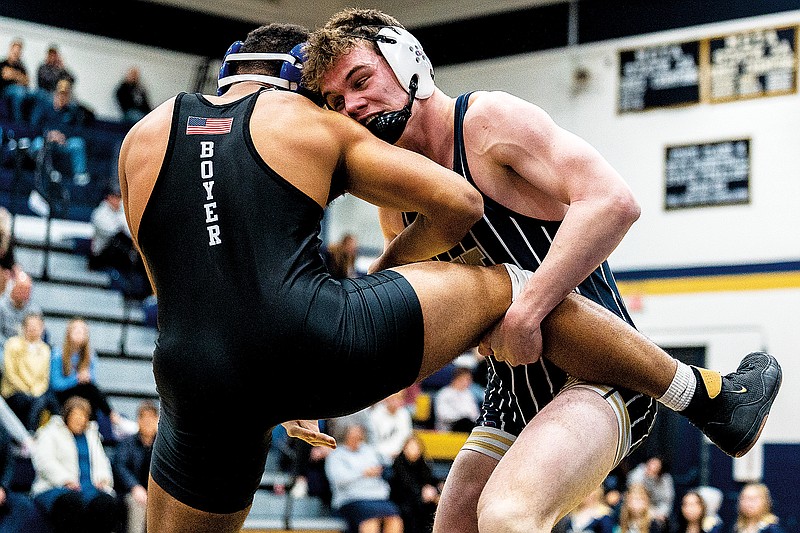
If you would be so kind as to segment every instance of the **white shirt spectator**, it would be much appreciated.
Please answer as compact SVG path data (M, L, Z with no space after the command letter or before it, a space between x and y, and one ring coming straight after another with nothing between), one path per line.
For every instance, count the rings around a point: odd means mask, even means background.
M435 427L441 431L450 431L454 422L462 419L477 420L479 413L478 405L471 390L472 378L469 369L463 368L457 368L450 384L440 389L436 394L434 401Z
M109 195L93 211L91 217L91 221L94 231L91 245L92 253L98 255L107 245L111 239L113 237L120 232L123 232L130 237L130 233L125 215L124 210L119 199L115 198L108 198L113 195Z
M376 404L370 411L370 427L372 434L372 442L380 455L384 465L391 465L402 449L407 439L411 436L413 427L410 411L405 407L403 393L399 392Z

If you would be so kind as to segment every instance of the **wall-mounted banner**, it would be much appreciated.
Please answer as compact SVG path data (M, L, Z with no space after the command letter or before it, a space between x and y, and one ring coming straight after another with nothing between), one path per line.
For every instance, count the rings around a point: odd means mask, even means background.
M653 108L697 103L700 97L699 80L699 42L689 42L654 46L620 52L620 83L618 107L619 112L638 111Z
M749 203L750 147L750 139L739 139L714 142L665 147L665 206L666 210L692 207L740 204Z
M752 30L693 41L643 47L619 52L619 88L618 113L700 103L719 103L751 98L797 93L798 37L798 26Z

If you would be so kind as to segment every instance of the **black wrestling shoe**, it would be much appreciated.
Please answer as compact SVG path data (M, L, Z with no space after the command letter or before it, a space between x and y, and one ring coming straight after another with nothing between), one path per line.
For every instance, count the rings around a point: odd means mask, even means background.
M691 367L697 379L697 390L689 405L682 413L725 453L733 457L741 457L749 451L757 441L765 424L772 404L780 388L782 377L782 370L774 357L764 352L754 352L747 355L740 364L736 372L723 376L716 372L695 367Z

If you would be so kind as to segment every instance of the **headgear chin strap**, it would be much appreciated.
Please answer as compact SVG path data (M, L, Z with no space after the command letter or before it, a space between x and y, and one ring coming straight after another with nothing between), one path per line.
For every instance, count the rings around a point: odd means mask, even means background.
M223 95L231 84L246 81L253 81L270 84L281 88L297 92L300 88L300 80L302 73L302 63L305 58L302 50L305 43L298 44L288 54L282 53L239 53L244 42L238 41L230 46L223 59L219 74L217 96ZM229 61L283 61L279 77L248 73L231 75Z
M412 75L409 85L409 99L406 105L402 109L395 111L382 113L366 125L367 129L377 137L382 140L391 144L396 143L402 135L407 123L411 116L411 110L418 88L418 76L416 73Z

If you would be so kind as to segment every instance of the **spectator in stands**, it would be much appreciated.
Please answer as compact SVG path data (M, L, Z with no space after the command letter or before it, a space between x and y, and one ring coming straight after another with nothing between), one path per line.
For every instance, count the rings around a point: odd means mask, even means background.
M113 435L110 424L118 424L121 416L111 408L104 393L100 390L96 383L96 354L90 345L89 330L88 324L82 319L74 318L68 322L62 344L54 346L51 357L50 386L61 406L69 398L73 396L79 396L90 402L93 421L99 412L104 418L99 419L101 431L105 441L113 440Z
M19 334L24 316L32 313L41 314L41 309L38 305L31 302L32 286L32 280L30 276L24 272L19 271L13 281L13 286L0 297L0 341L4 346L8 339Z
M31 432L38 428L41 415L46 409L53 413L59 412L58 402L49 390L50 372L50 348L42 339L44 323L41 315L33 313L25 316L22 323L22 334L11 338L5 343L3 374L0 383L0 391L13 411Z
M123 113L123 117L126 122L132 124L136 122L150 112L152 108L149 101L147 92L141 81L139 68L135 67L130 67L125 76L116 89L116 99Z
M0 97L4 106L8 105L11 119L15 122L20 123L24 120L24 104L28 96L29 78L25 67L21 60L23 41L17 38L10 43L8 55L0 64Z
M341 279L359 277L355 267L358 248L356 238L351 234L345 234L339 242L332 244L328 247L325 259L330 272L334 278Z
M479 414L479 409L471 389L472 381L472 374L470 368L456 367L450 384L443 387L436 393L434 400L434 408L435 426L437 430L444 431L470 432L475 425Z
M144 533L146 522L147 487L153 442L156 436L159 416L158 409L154 403L146 400L139 405L137 412L137 419L139 427L138 433L130 436L119 443L115 452L113 467L117 482L116 486L119 495L123 497L127 511L127 533Z
M46 56L42 64L38 67L37 74L37 85L40 90L40 94L52 94L56 89L59 81L66 80L69 84L73 85L75 81L75 77L70 71L65 68L62 58L56 45L50 45L46 52Z
M605 504L603 486L601 485L586 496L577 507L566 516L564 522L565 526L564 531L571 533L612 533L615 525L615 520L612 514L612 510L609 506Z
M652 514L650 497L649 493L644 485L636 483L628 484L628 488L624 495L620 511L619 522L614 529L614 533L665 533L667 530L666 525L663 521L658 519Z
M371 446L365 443L365 427L356 424L348 427L342 445L333 450L326 459L325 470L332 489L332 506L347 523L349 533L377 533L382 529L384 533L402 533L403 525L399 510L396 505L389 500L390 492L389 484L382 477L383 468L377 451Z
M644 485L650 495L651 503L651 510L654 517L665 522L671 517L675 494L674 481L668 470L668 466L661 456L652 456L629 472L628 479L629 484L638 483Z
M384 466L391 466L395 459L400 453L411 434L413 425L410 411L405 406L404 392L400 391L388 397L371 408L369 412L371 434L372 438L371 442L375 447L380 455Z
M740 490L738 505L738 515L732 533L784 533L784 529L779 524L779 519L772 511L772 501L770 492L767 486L761 483L748 483Z
M675 526L672 530L672 533L721 533L722 529L722 522L709 515L706 503L704 499L698 491L694 490L690 490L682 497L680 510L675 521Z
M392 467L392 473L389 481L391 489L390 498L399 507L404 526L404 533L425 533L431 531L434 515L438 504L440 493L440 480L434 476L430 466L424 458L424 445L418 437L412 434L406 439L401 452L394 461Z
M14 242L12 236L12 216L8 209L0 205L0 294L4 293L9 281L14 278L19 268L16 262L14 250Z
M4 425L0 422L0 531L7 533L47 533L44 518L27 493L11 489L14 477L15 465L15 457L10 436Z
M308 496L317 497L325 506L330 507L332 496L330 486L325 471L325 460L333 449L323 446L312 446L301 439L289 438L281 451L280 468L296 478L291 489L291 495L296 498Z
M705 510L705 515L703 521L704 531L709 532L720 533L725 526L719 514L720 508L724 499L724 495L722 490L716 487L710 486L700 486L693 490L703 499Z
M63 416L53 416L36 434L37 446L32 458L36 474L32 489L35 501L48 517L56 533L67 532L111 532L115 526L118 518L118 508L113 492L112 472L109 460L102 445L96 423L90 421L91 408L89 402L79 396L66 400L63 410Z
M47 165L48 157L52 159L53 168L65 170L77 186L86 186L90 180L87 164L86 142L82 135L85 122L85 111L72 100L72 85L66 78L57 82L56 88L49 98L37 100L31 112L31 126L41 133L31 142L30 153L42 164Z
M143 299L151 293L144 265L139 253L133 244L122 204L121 193L118 184L109 184L106 188L104 198L91 214L91 221L93 232L89 262L89 266L91 270L113 269L119 272L131 288L129 295L137 299Z

